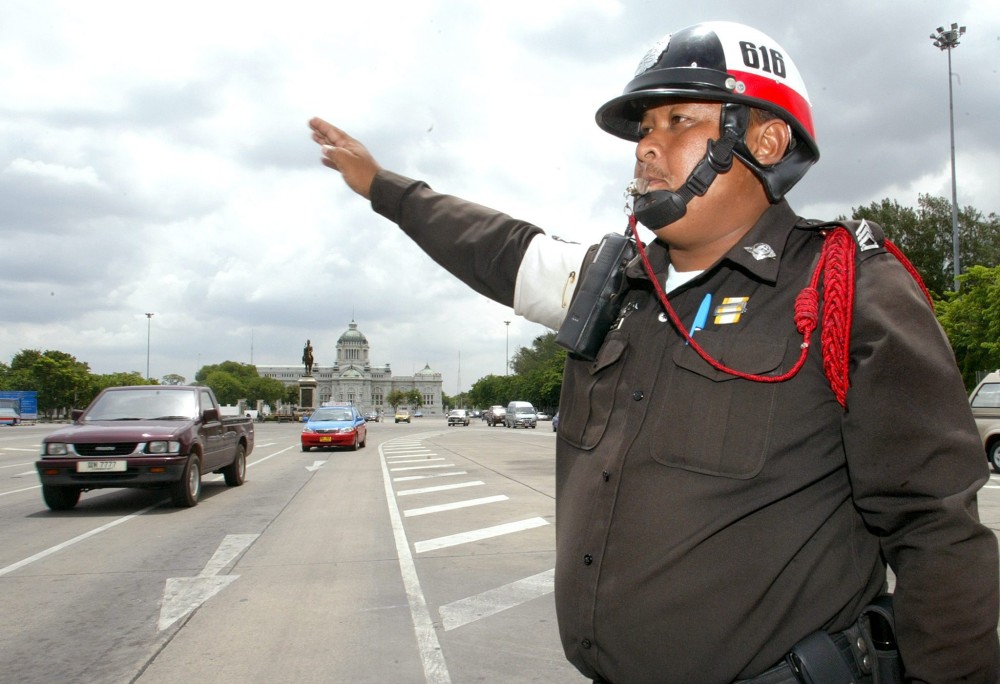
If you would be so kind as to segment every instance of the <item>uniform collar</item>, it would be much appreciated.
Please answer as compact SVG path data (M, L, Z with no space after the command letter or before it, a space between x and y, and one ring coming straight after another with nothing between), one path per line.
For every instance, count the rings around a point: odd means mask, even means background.
M773 283L777 280L779 268L789 236L799 218L783 198L768 208L741 240L714 265L707 269L699 278L715 271L721 263L728 261L751 273L762 281ZM658 239L649 243L647 250L649 260L656 274L665 276L669 262L669 248ZM648 280L640 259L636 258L625 271L629 278Z

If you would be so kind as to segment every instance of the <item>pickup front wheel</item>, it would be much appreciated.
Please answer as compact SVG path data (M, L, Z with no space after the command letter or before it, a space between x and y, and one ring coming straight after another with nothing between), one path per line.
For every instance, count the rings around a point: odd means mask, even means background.
M1000 440L991 445L989 453L989 461L993 469L996 473L1000 473Z
M201 484L200 459L197 454L192 454L188 460L180 480L173 484L171 490L171 498L174 505L178 507L192 507L196 505L200 496Z
M243 444L238 444L236 450L236 454L232 463L228 466L222 469L226 485L232 487L241 485L245 482L246 468L246 450Z
M42 485L42 491L43 499L46 504L51 510L60 511L73 509L79 501L81 491L79 487L65 486Z

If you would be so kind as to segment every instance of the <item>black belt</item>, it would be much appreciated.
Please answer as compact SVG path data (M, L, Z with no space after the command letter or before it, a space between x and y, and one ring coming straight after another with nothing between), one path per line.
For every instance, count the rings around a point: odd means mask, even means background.
M890 596L882 595L863 610L859 619L849 628L833 634L822 631L813 633L797 643L781 662L756 677L737 680L732 684L875 684L896 684L902 682L902 669L894 639L894 628ZM611 684L601 678L594 680L594 684Z

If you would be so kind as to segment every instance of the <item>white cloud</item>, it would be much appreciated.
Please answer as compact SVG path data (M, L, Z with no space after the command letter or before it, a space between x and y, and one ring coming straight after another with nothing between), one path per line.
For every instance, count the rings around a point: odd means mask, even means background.
M488 373L503 373L504 357L545 331L457 283L319 163L305 121L320 114L360 138L386 167L427 180L434 188L491 205L571 239L590 240L624 227L622 191L631 174L631 146L596 129L593 111L625 86L647 46L665 33L701 20L726 18L758 25L793 51L813 97L823 159L790 198L800 212L827 218L887 196L912 204L920 192L950 196L945 67L925 35L947 17L929 0L897 7L854 0L798 7L793 18L782 1L664 7L635 0L515 0L499 3L418 0L336 4L297 0L268 5L182 0L163 6L113 0L43 0L0 8L0 60L15 67L0 72L4 114L0 119L0 231L10 237L0 255L0 361L26 348L67 350L99 372L145 370L148 323L152 373L192 376L199 365L230 360L296 364L305 338L312 338L319 362L330 360L336 340L354 318L371 343L373 359L405 374L429 364L443 373L447 393ZM955 3L947 12L971 27L955 57L963 86L956 89L959 202L1000 212L1000 193L992 179L1000 153L992 136L1000 11L982 0Z

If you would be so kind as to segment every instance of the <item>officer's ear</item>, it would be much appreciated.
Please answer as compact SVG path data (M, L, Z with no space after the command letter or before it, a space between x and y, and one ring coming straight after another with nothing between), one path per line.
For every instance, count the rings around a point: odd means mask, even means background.
M778 163L784 156L791 142L791 130L787 123L777 117L751 125L747 135L747 147L762 166L768 166Z

